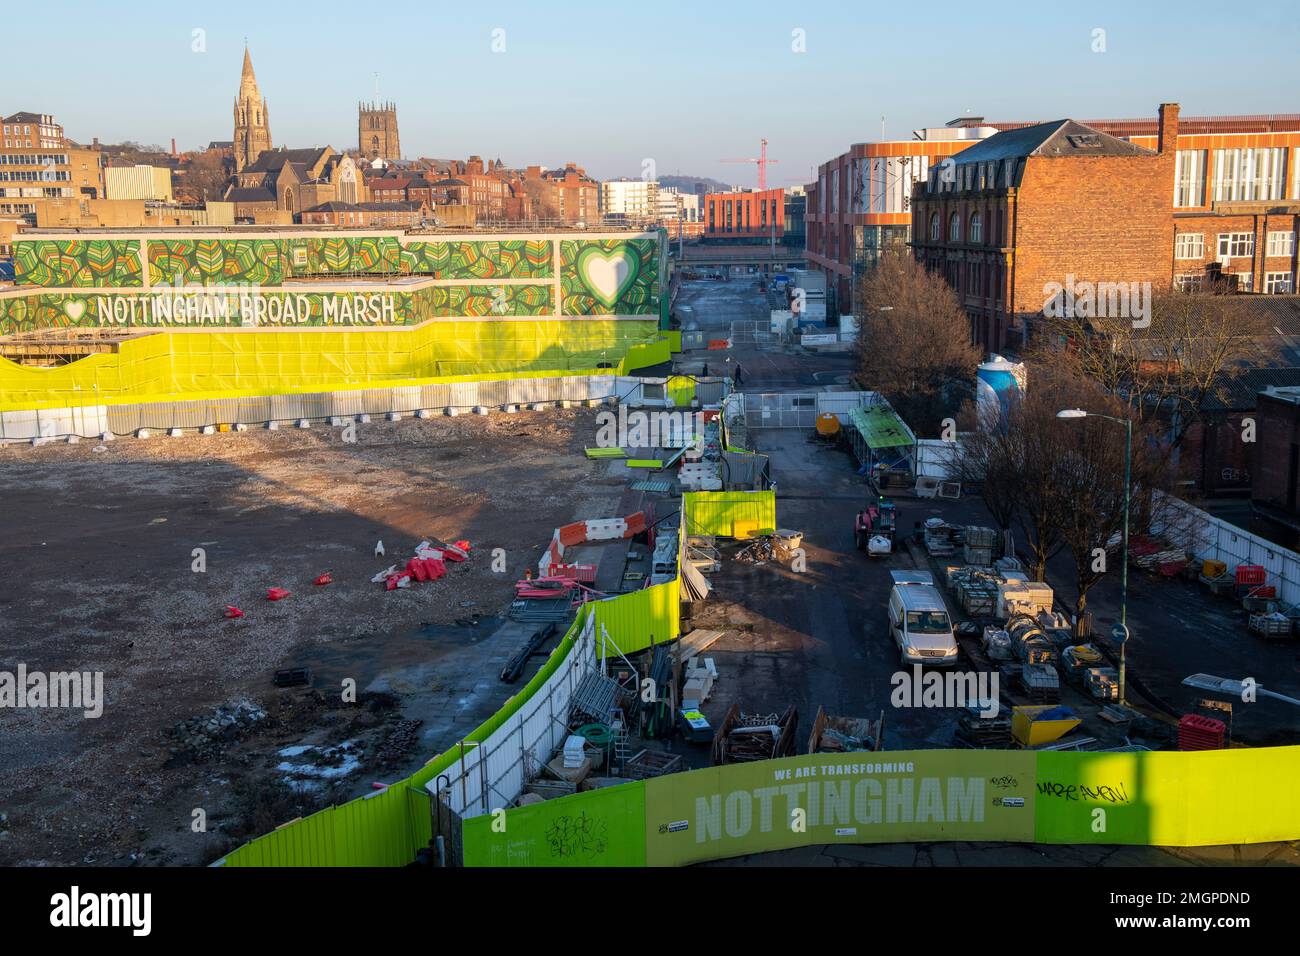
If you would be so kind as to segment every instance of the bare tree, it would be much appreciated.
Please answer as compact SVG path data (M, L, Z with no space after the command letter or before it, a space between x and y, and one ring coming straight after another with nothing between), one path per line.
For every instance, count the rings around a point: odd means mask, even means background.
M1169 449L1177 448L1210 399L1222 397L1233 377L1252 365L1269 364L1277 356L1276 337L1267 317L1239 297L1167 291L1155 295L1150 302L1150 325L1128 318L1045 317L1034 358L1067 368L1099 384L1105 391L1126 401L1139 422L1163 421Z
M1080 620L1085 614L1089 590L1115 568L1113 559L1120 551L1125 499L1125 430L1114 423L1093 416L1060 424L1057 487L1074 506L1063 510L1058 517L1058 534L1073 558L1077 598L1076 611ZM1137 421L1134 428L1131 469L1130 535L1142 533L1149 528L1152 496L1158 491L1167 473L1162 456L1155 451L1149 427ZM1121 403L1105 396L1092 396L1088 410L1123 419L1129 410Z
M203 202L219 200L230 177L222 157L218 151L206 151L197 154L181 169L177 191L180 196L194 202Z
M896 252L883 255L876 267L863 277L857 292L859 331L856 345L857 379L863 388L880 391L918 434L936 434L944 417L954 417L971 395L980 352L970 343L970 324L950 287L940 276L929 272L907 252Z

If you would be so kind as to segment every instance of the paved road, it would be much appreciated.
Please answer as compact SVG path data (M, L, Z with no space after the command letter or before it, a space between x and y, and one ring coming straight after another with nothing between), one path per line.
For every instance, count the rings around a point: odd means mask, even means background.
M819 706L834 714L873 718L887 710L885 740L888 750L952 746L955 711L890 707L891 680L900 668L898 653L887 632L885 612L890 586L889 568L917 566L905 548L887 559L869 559L853 547L852 516L868 499L868 490L848 453L811 441L800 429L762 429L749 432L753 448L769 455L778 484L778 524L803 532L808 569L803 574L775 564L755 566L724 558L722 570L713 576L714 592L700 626L715 622L734 630L709 651L723 675L705 714L719 719L733 700L739 701L743 710L775 712L792 703L799 710L801 750L805 750L807 732ZM931 502L898 501L900 527L908 528L934 511Z

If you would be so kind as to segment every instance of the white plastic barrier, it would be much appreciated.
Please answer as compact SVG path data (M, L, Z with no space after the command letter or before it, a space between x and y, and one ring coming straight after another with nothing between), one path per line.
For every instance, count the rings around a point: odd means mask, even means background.
M1199 560L1211 559L1225 562L1230 572L1239 564L1261 565L1266 571L1266 584L1276 587L1278 599L1289 604L1300 603L1300 555L1208 513L1172 496L1159 494L1152 524L1153 530L1194 555Z
M593 615L589 615L584 627L571 652L546 682L484 741L465 747L462 758L449 768L446 775L430 781L425 787L436 801L440 790L444 791L451 808L463 817L477 816L510 806L522 790L529 771L535 772L557 750L569 733L567 726L570 700L586 675L598 669Z

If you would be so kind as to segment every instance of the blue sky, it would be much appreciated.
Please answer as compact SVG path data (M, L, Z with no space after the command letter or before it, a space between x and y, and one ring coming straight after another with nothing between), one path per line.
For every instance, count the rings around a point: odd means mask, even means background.
M355 101L372 96L378 71L380 96L398 103L403 149L407 155L501 157L508 165L581 163L600 178L640 175L644 158L653 159L659 174L707 175L748 186L755 182L754 167L721 165L719 158L757 155L759 138L769 139L771 185L806 182L813 167L857 142L880 139L882 114L888 138L909 138L912 129L969 113L995 119L1109 118L1152 115L1160 101L1178 101L1186 114L1300 112L1296 81L1300 27L1293 5L1262 0L1231 10L1218 3L1075 3L1057 10L1040 3L693 2L625 3L385 3L177 2L20 3L5 13L5 34L11 38L47 37L51 42L7 42L0 57L0 112L52 112L75 140L176 142L184 150L229 137L245 36L248 40L277 145L356 145ZM505 52L493 52L493 30L504 30ZM1105 30L1105 52L1093 52L1095 29ZM192 51L194 30L203 30L206 52ZM793 52L794 30L803 30L806 52Z

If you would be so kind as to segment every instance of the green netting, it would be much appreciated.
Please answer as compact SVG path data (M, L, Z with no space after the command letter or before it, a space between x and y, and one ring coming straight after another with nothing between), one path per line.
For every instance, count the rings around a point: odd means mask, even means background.
M915 444L915 439L902 421L892 409L884 405L880 405L867 408L854 409L849 414L852 423L868 446L875 449L909 446Z

